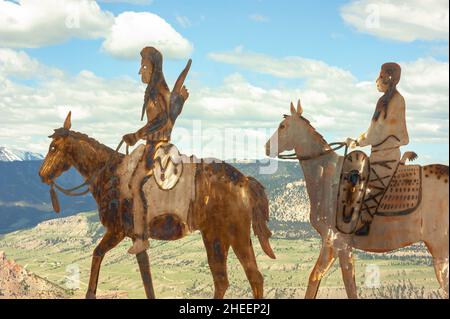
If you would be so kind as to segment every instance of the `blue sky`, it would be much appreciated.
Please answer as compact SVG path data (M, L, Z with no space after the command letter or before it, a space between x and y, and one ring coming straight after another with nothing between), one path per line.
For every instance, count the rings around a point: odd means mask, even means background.
M177 125L181 128L190 128L193 120L201 120L203 127L241 127L251 130L275 128L292 99L305 97L305 112L329 142L350 136L356 137L367 128L378 96L374 85L381 63L394 60L405 66L402 82L407 102L411 147L427 156L420 159L424 162L435 161L448 163L448 28L448 1L431 0L425 12L420 1L412 0L407 2L386 0L381 3L369 0L311 1L280 1L258 0L228 1L178 1L174 0L132 1L97 1L98 10L91 7L82 8L79 29L64 30L65 16L54 7L47 28L41 22L37 13L29 30L21 31L6 23L13 13L11 2L0 0L0 30L0 79L9 85L9 93L0 94L0 106L5 117L0 132L0 144L20 148L28 148L45 153L47 141L43 137L51 127L51 123L64 116L64 105L78 109L78 130L84 130L111 145L130 129L139 128L140 122L132 120L139 117L143 90L138 78L139 58L138 44L125 52L105 48L104 43L109 39L120 46L124 38L114 38L114 26L122 15L126 24L125 12L146 12L158 17L154 22L142 24L142 30L159 30L164 20L168 34L175 39L162 49L165 56L164 71L170 87L189 57L194 60L187 86L192 94ZM25 117L29 118L31 138L20 138L14 124ZM16 9L32 12L50 10L53 0L46 0L32 10L23 2L14 3ZM374 14L380 24L374 28L360 22ZM37 69L35 74L25 74L17 65L26 63ZM130 96L128 103L107 90L109 86L115 92L122 91ZM32 103L42 103L42 115L34 117ZM110 133L106 128L105 120L117 129ZM26 91L21 102L16 99L18 91ZM78 6L75 0L63 0L69 6ZM188 153L193 151L191 146L183 144L182 149ZM30 38L37 35L42 38L39 43ZM148 35L148 45L154 45L152 36ZM291 66L290 61L295 61L290 74L285 73ZM245 89L253 94L251 99L245 96ZM14 98L15 109L11 107L10 98ZM18 37L22 42L7 40ZM211 149L207 154L212 155L217 150ZM250 156L262 156L262 151ZM178 44L185 49L177 51ZM103 35L91 36L98 31Z
M339 14L341 6L350 2L345 0L309 1L290 0L280 1L261 0L225 1L199 1L154 0L149 4L109 3L98 2L101 7L117 15L124 11L148 11L158 14L172 25L186 38L194 44L193 58L196 70L205 74L204 82L220 84L223 77L235 69L225 65L220 65L211 61L206 57L210 51L226 51L242 45L248 50L265 53L275 57L298 56L325 61L328 64L351 70L360 80L373 80L377 75L379 65L389 60L413 61L421 57L429 55L434 47L447 45L448 41L435 41L431 43L421 40L408 43L379 38L359 33L347 25ZM109 77L125 75L136 77L137 61L121 61L102 53L100 49L102 40L88 40L72 39L64 43L36 49L27 49L28 53L48 65L52 65L75 74L84 69L89 69L102 76ZM172 60L164 66L166 70L174 78L184 62ZM176 21L179 16L188 18L191 24L189 27L183 27ZM252 21L252 15L259 15L268 21ZM434 57L448 62L448 55L438 54ZM137 53L136 60L140 59Z

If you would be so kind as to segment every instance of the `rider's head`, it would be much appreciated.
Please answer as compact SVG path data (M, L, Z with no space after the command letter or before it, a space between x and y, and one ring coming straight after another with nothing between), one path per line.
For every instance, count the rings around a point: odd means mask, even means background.
M380 92L386 93L390 90L395 89L396 85L399 83L401 74L401 68L399 64L393 62L389 62L382 65L381 70L376 82L377 88Z
M162 88L168 90L162 71L162 67L163 59L162 54L158 50L153 47L144 47L141 52L141 66L139 74L141 74L142 82L146 83L147 87L145 93L141 116L141 120L143 120L146 108L147 103L150 99L153 100L155 99L158 92Z
M141 67L139 73L141 76L142 82L149 84L154 77L162 73L162 64L163 58L161 53L153 47L146 47L140 52L141 56Z
M396 87L400 80L401 74L401 68L399 64L393 62L389 62L382 65L381 69L380 74L376 82L378 91L385 93L378 101L375 112L373 116L372 120L377 121L379 117L384 110L384 118L386 118L388 110L389 103L396 93L397 89Z

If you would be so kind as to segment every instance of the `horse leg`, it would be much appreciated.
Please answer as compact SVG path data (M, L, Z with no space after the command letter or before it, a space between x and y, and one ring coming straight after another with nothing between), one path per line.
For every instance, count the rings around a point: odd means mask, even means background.
M140 253L136 255L136 256L139 266L141 276L144 286L145 292L148 300L149 299L155 299L155 295L153 285L150 268L149 259L148 255L146 251L144 251Z
M221 237L212 230L208 230L206 231L202 231L202 235L207 254L208 262L212 273L214 284L215 291L214 292L214 299L223 299L226 291L229 285L226 265L229 247L230 245L227 240Z
M119 244L123 239L124 235L120 233L116 233L111 231L107 231L103 237L100 242L94 250L92 259L90 277L88 289L86 296L87 299L96 299L96 292L98 283L99 273L102 261L106 253Z
M355 274L354 259L352 249L348 248L349 249L343 249L339 251L338 255L342 274L347 296L350 299L357 299L357 290L355 278Z
M321 280L326 273L334 262L336 258L333 247L327 245L323 245L320 254L312 271L310 275L308 285L305 296L305 299L312 299L316 298L318 290Z
M263 277L259 271L257 266L256 259L250 237L247 240L232 244L232 247L246 274L247 278L250 283L252 290L254 299L262 299L264 292L263 287L264 281Z
M436 277L441 289L443 290L447 298L449 298L449 258L448 243L448 239L445 239L444 241L438 244L434 245L428 242L424 242L433 258L433 263Z
M449 298L449 261L448 257L446 258L434 258L433 256L433 261L436 277L442 290L444 291L446 299L447 298Z

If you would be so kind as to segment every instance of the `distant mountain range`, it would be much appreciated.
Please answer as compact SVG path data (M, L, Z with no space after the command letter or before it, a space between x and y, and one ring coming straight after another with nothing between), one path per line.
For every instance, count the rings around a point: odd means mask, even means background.
M8 154L9 161L0 161L0 234L34 226L43 221L63 216L70 216L79 212L96 210L97 206L90 194L79 197L69 197L59 193L61 208L60 215L55 214L52 209L49 193L49 186L41 182L38 173L42 161L33 156L34 160L25 160L32 157L18 156L25 153L33 154L29 152L17 153L10 153L7 148L2 154ZM269 162L253 161L239 162L232 164L246 175L256 177L265 187L270 201L271 217L272 221L283 224L287 221L293 221L300 222L307 221L309 203L305 191L304 184L300 182L303 178L298 162L280 161L271 162L276 168L273 173L266 174L269 170ZM84 179L73 169L71 169L58 178L58 183L65 187L69 188L80 184ZM23 158L18 160L12 158Z
M38 172L42 162L41 160L36 160L32 161L24 161L0 162L0 233L4 233L20 229L32 227L42 221L58 217L52 210L49 192L49 186L41 182ZM96 209L96 205L91 195L87 195L79 197L69 197L61 195L59 197L62 209L60 215L65 216L69 216L81 211L92 210ZM59 177L58 182L66 187L78 185L84 180L73 168Z
M27 151L19 150L0 146L0 161L6 162L19 161L28 161L41 160L45 157L44 156L40 154Z

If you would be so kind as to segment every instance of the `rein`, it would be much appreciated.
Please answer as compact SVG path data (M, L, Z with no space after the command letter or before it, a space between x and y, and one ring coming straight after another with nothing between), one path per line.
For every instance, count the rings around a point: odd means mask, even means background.
M86 194L90 191L89 187L95 179L104 171L109 164L114 155L117 153L125 141L122 139L114 152L100 169L88 179L87 179L81 184L75 187L68 189L66 189L59 185L54 181L52 179L50 186L50 194L53 208L56 213L60 213L60 206L59 202L55 188L59 191L68 196L82 196ZM87 186L88 188L83 191L75 192L85 186ZM128 144L125 151L128 156Z
M279 154L278 157L280 159L288 159L286 160L293 159L297 159L301 161L303 161L315 159L323 156L340 149L345 146L346 147L345 152L347 155L347 150L348 148L346 143L344 142L336 142L328 144L329 147L334 146L331 148L323 151L319 154L315 155L303 156L298 156L296 152L289 154Z

